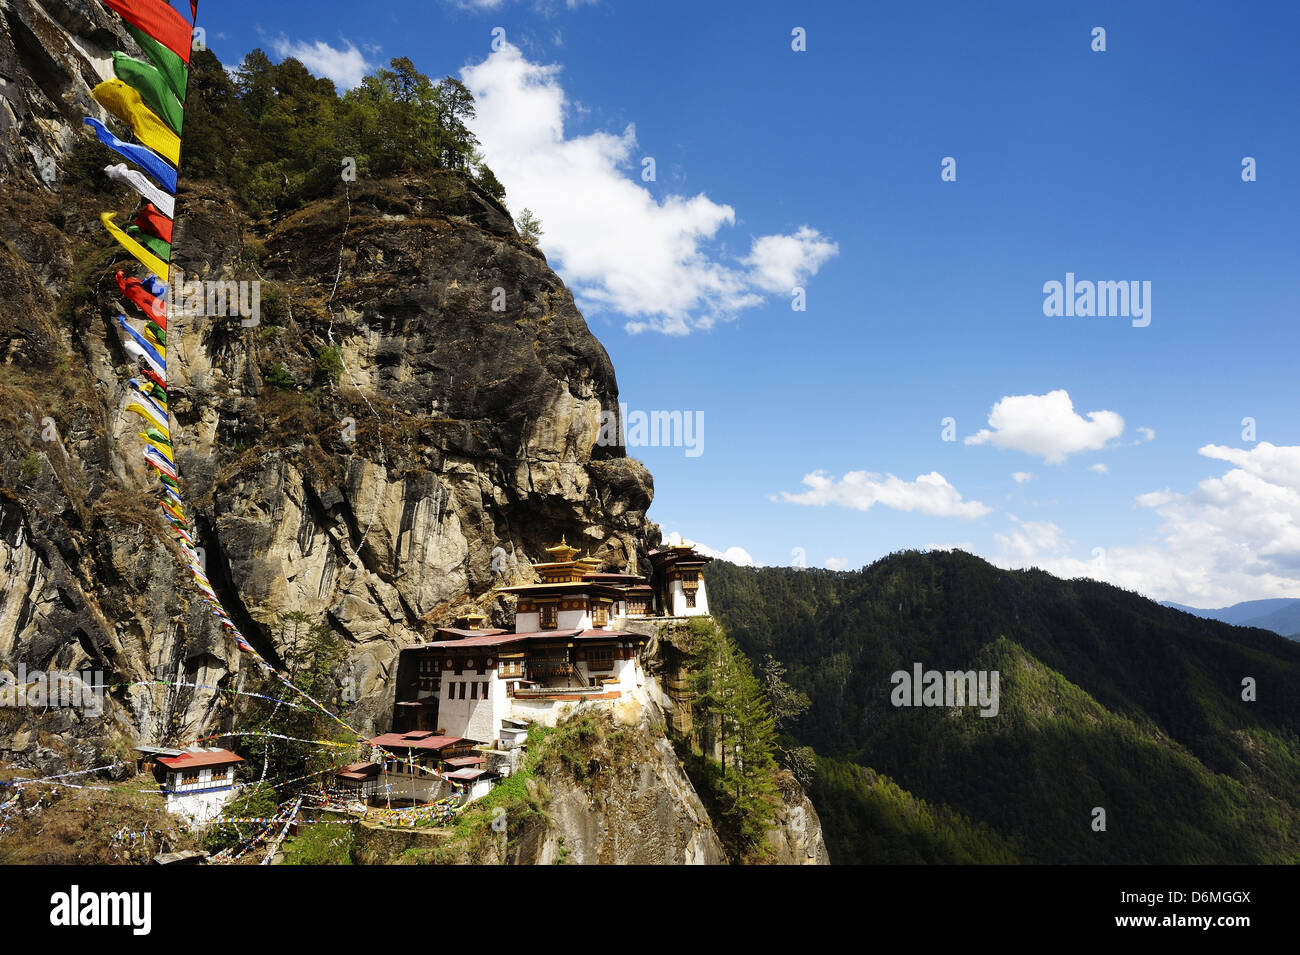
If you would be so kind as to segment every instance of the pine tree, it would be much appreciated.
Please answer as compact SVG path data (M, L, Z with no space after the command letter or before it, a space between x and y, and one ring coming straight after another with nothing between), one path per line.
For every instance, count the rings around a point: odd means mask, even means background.
M526 207L515 221L522 239L531 244L536 245L543 233L540 220Z

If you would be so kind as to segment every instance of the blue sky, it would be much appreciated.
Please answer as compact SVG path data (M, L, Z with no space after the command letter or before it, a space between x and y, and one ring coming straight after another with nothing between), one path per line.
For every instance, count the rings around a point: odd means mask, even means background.
M1266 596L1300 596L1300 389L1296 388L1300 188L1291 163L1299 155L1297 7L1265 4L1003 4L993 13L973 4L656 3L240 3L199 6L209 45L230 66L256 45L346 84L403 54L429 75L459 74L479 97L478 133L514 213L531 207L546 230L540 243L613 359L629 410L684 410L703 417L702 454L679 447L631 448L656 476L653 518L669 531L759 563L856 568L898 548L960 546L998 563L1101 578L1159 598L1207 607ZM1083 280L1150 282L1150 325L1135 327L1129 317L1045 316L1044 283ZM956 181L941 181L943 158L956 159ZM793 285L805 289L806 311L791 309ZM1243 157L1255 159L1256 181L1243 182ZM792 50L793 28L806 30L806 51ZM1093 27L1105 28L1105 52L1093 51ZM643 181L644 157L654 157L655 181ZM942 440L948 416L957 440Z

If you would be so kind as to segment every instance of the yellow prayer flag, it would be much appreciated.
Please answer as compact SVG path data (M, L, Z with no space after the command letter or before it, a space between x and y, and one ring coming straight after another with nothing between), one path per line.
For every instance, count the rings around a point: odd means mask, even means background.
M169 274L169 265L142 246L115 224L114 219L115 213L106 212L101 214L100 218L105 227L119 244L131 254L164 283L168 282Z
M92 95L105 109L130 126L141 143L167 160L174 166L179 166L180 137L146 105L138 92L118 78L99 83L92 91Z
M174 462L171 448L151 438L146 433L139 433L139 437L143 439L145 443L157 450L168 462L174 464Z

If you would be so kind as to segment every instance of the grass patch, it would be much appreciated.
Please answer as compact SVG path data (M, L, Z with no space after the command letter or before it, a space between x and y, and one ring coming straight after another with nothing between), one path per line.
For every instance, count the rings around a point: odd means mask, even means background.
M300 826L298 835L283 844L284 865L352 865L351 851L355 835L355 826L346 824L317 823Z

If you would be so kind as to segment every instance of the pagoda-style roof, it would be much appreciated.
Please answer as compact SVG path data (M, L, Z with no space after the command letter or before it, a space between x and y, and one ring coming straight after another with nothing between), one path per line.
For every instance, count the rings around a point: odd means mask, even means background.
M696 552L694 544L683 543L678 545L672 545L654 550L649 553L650 559L658 566L680 565L687 566L702 566L714 559Z
M546 553L552 555L554 561L561 563L567 563L572 562L574 558L579 552L577 548L567 545L567 541L563 535L561 543L552 547L543 549Z

